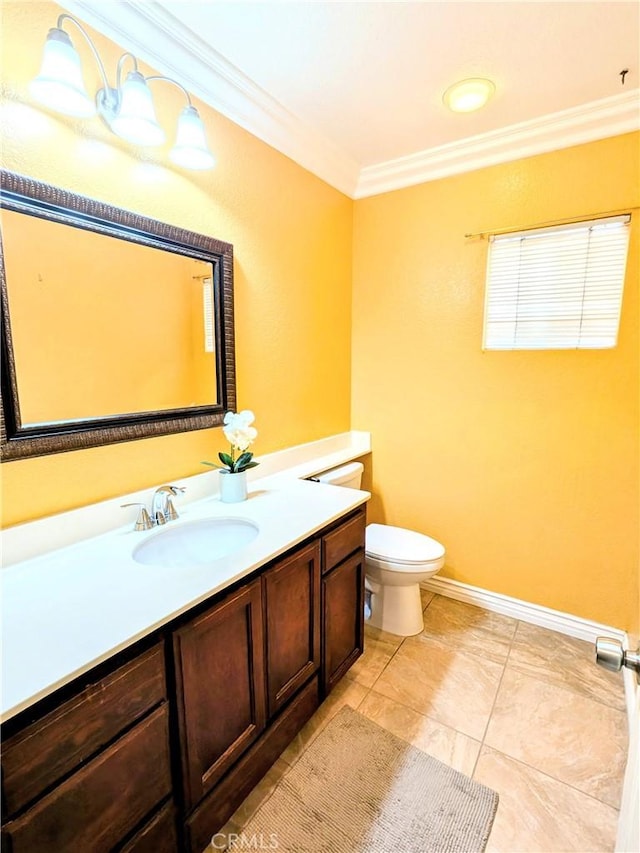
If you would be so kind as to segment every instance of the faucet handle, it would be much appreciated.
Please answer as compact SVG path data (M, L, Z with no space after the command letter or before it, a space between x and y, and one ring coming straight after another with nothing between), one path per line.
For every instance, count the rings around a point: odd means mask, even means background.
M134 527L134 531L142 531L151 529L153 527L153 523L144 504L142 503L126 503L120 507L139 506L140 510Z
M179 518L178 512L176 510L171 497L168 496L166 501L165 520L168 521L175 520ZM180 487L171 485L166 488L173 496L186 492L186 487Z
M180 487L173 485L166 484L161 486L156 489L156 493L167 493L175 496L176 495L186 491L186 487Z
M178 512L176 510L171 498L167 498L166 507L165 517L166 521L175 520L179 518Z

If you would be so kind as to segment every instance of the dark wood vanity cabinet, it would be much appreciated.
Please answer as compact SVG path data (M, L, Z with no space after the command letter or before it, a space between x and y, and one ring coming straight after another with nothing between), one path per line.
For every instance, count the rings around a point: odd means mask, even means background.
M111 666L106 662L84 677L75 692L72 684L64 689L65 701L46 700L46 711L28 711L3 726L3 853L172 853L201 853L318 707L322 700L362 652L363 622L365 510L358 509L219 596L156 632L156 644L134 657L134 649L121 654Z
M264 637L261 580L257 579L224 598L203 614L175 632L173 638L180 745L184 785L184 797L188 810L196 805L264 729L266 721L264 670Z
M74 696L3 742L2 760L4 824L2 830L3 851L14 853L76 853L81 850L99 853L113 850L134 842L161 810L168 816L166 832L176 834L171 781L167 696L163 647L159 644L149 651L86 686ZM137 845L128 849L139 852L153 848Z
M323 558L322 585L322 682L324 695L328 694L362 653L364 646L364 588L365 566L364 541L366 521L365 513L363 509L323 537L322 542Z
M259 579L215 605L201 617L177 632L174 643L179 700L179 718L190 721L180 731L187 803L193 810L186 819L186 845L190 853L200 853L281 753L328 693L363 651L364 540L365 513L363 508L266 568ZM246 608L232 637L225 634L224 613L238 613L242 607L240 597L251 590L251 619ZM232 689L228 689L221 673L240 672ZM204 642L203 627L212 623L220 626L219 637L212 631ZM263 708L266 698L266 718L260 731L256 708ZM199 696L197 715L188 710L192 694ZM255 647L261 636L265 654L262 663ZM261 595L262 623L256 618L257 597ZM188 634L192 641L188 651L182 638ZM208 751L201 744L216 744ZM198 781L206 776L206 787ZM187 682L196 686L189 691Z
M323 620L323 683L324 693L328 694L363 652L364 632L364 551L358 551L325 575L322 580Z
M174 647L182 764L187 808L197 807L187 822L188 849L199 853L282 751L320 702L317 678L313 689L295 711L284 718L290 721L283 726L277 715L320 669L320 542L316 539L289 554L264 571L260 577L214 605L207 612L174 633ZM262 741L252 753L253 757L232 785L223 776L261 735Z
M265 573L262 580L266 626L266 674L268 709L269 718L273 717L320 667L320 543L315 541L281 561Z

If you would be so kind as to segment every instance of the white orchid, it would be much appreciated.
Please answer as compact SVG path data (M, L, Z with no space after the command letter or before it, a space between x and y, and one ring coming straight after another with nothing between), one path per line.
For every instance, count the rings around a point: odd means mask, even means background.
M205 461L201 463L216 468L225 468L231 473L237 473L259 465L253 459L253 453L246 451L257 436L257 430L251 425L256 418L251 410L244 410L238 413L226 412L223 421L223 432L231 446L231 454L220 452L218 456L223 465L219 465ZM236 451L241 454L236 458Z
M257 431L254 427L250 426L255 419L254 413L249 410L244 410L240 413L226 412L223 423L223 431L225 436L233 448L243 453L257 437Z

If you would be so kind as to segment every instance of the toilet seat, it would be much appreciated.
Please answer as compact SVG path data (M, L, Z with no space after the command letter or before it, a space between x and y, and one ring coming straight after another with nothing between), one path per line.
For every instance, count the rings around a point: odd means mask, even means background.
M419 571L425 566L435 562L441 561L445 553L445 549L442 544L431 538L418 532L392 526L372 523L366 526L365 541L365 550L367 558L380 563L397 565L399 571Z

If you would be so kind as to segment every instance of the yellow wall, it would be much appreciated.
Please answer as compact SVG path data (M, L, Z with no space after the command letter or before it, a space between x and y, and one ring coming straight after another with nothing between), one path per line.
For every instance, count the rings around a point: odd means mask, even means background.
M202 271L206 265L192 258L127 241L119 241L114 252L114 238L8 210L0 210L13 350L16 367L22 424L206 405L215 401L215 354L205 353ZM154 323L146 321L152 304Z
M356 202L354 220L352 427L373 431L373 487L377 497L371 506L371 519L425 531L444 543L447 550L446 577L628 629L637 618L638 548L638 211L634 216L619 343L616 349L604 351L481 352L486 241L465 239L464 234L493 229L530 226L540 222L638 206L638 134L630 134L440 180Z
M90 126L25 108L27 82L36 72L44 36L60 10L51 3L2 2L3 78L8 94L1 113L3 167L235 244L238 403L257 412L257 454L353 428L373 431L371 519L422 529L447 545L446 576L616 626L638 629L638 223L635 215L619 346L604 352L481 353L486 242L464 240L466 233L638 206L638 135L628 135L445 179L354 203L212 110L199 104L218 163L215 171L199 174L146 164L94 121ZM218 429L109 446L2 465L5 524L17 523L193 473L225 443ZM168 88L162 95L167 126L180 108L179 96ZM120 51L102 36L95 37L111 71Z
M142 162L132 150L102 127L99 119L77 122L27 108L27 83L37 72L46 33L62 10L51 3L2 2L1 52L4 95L0 116L3 167L142 214L232 243L235 251L235 294L238 407L254 409L259 436L253 450L258 454L348 430L350 413L350 293L353 202L242 129L197 101L218 166L208 173L185 172L171 166L161 151L162 167ZM2 464L4 525L14 524L202 471L199 461L227 448L220 429L187 433ZM158 86L156 102L166 105L158 115L167 128L174 122L182 104L180 94L169 86ZM110 74L122 50L93 32ZM80 37L72 37L85 61L88 85L100 86ZM154 307L149 304L149 320L153 323Z

